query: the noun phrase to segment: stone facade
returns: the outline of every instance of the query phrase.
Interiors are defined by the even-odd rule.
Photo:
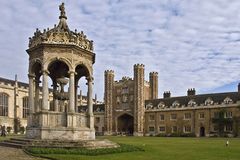
[[[176,97],[169,97],[158,99],[145,101],[145,105],[146,109],[145,114],[145,135],[163,135],[167,136],[180,135],[185,136],[189,135],[202,136],[217,136],[221,133],[222,135],[233,136],[239,136],[240,118],[240,91],[236,92],[222,93],[211,94],[195,95],[195,89],[188,89],[188,96]],[[220,125],[220,119],[223,122]],[[222,120],[220,118],[222,113]]]

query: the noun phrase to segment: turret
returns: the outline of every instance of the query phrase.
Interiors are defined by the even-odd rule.
[[[113,103],[113,98],[114,82],[114,71],[112,70],[106,70],[104,75],[105,79],[105,91],[104,95],[105,109],[105,128],[104,134],[107,135],[111,135],[112,133],[112,124],[113,119],[112,115]]]
[[[134,67],[134,135],[137,136],[143,136],[144,118],[144,65],[142,64],[135,64]]]
[[[158,97],[158,73],[156,72],[150,72],[149,76],[150,88],[150,99],[157,99]]]

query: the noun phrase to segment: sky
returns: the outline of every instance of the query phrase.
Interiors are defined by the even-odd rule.
[[[28,48],[28,38],[33,36],[34,31],[38,28],[42,30],[46,28],[53,28],[54,24],[58,24],[59,11],[58,6],[65,1],[68,27],[72,30],[84,31],[88,38],[94,41],[94,51],[96,54],[96,62],[94,65],[94,93],[97,93],[99,100],[102,100],[104,89],[104,70],[111,69],[115,71],[115,80],[119,80],[124,76],[133,77],[133,65],[139,63],[145,64],[145,79],[149,80],[149,72],[154,71],[158,72],[159,76],[159,98],[164,91],[171,91],[173,96],[187,95],[186,94],[188,88],[195,88],[198,95],[199,94],[218,92],[227,92],[236,91],[240,78],[240,0],[234,0],[133,0],[67,0],[63,1],[57,0],[0,0],[0,13],[1,17],[0,30],[0,76],[9,79],[14,79],[14,75],[18,73],[18,79],[24,82],[28,82],[27,76],[28,68],[28,56],[25,50]]]

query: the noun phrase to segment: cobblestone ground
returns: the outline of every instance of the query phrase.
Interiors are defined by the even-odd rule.
[[[28,155],[20,149],[13,148],[0,146],[0,159],[3,160],[47,160],[45,159],[39,158]]]

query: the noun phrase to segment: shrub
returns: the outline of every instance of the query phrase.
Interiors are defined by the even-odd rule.
[[[179,136],[184,137],[196,137],[195,133],[183,133]]]
[[[26,148],[25,150],[33,154],[69,154],[84,155],[88,155],[92,156],[108,154],[119,153],[126,152],[143,151],[145,150],[139,147],[125,144],[120,144],[120,147],[116,148],[103,148],[95,149],[77,148],[68,149],[64,148]]]
[[[160,133],[155,136],[157,137],[167,137],[167,134],[165,133]]]
[[[179,133],[172,133],[168,136],[171,137],[180,137],[182,135]]]

